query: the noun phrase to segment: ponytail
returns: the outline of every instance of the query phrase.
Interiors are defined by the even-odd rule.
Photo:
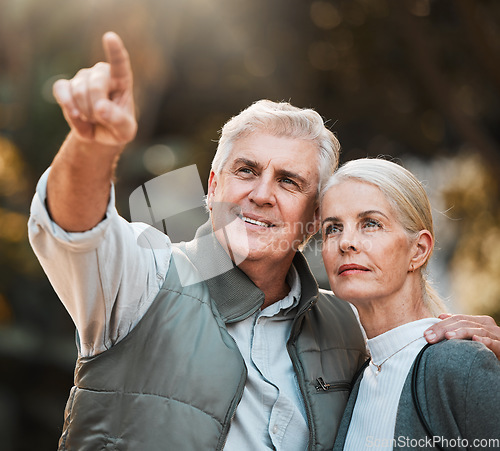
[[[443,301],[435,289],[431,284],[426,278],[424,274],[422,274],[422,285],[424,297],[424,303],[431,313],[432,315],[436,317],[443,313],[447,313],[447,309]]]

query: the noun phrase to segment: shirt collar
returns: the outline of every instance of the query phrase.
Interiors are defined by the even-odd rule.
[[[194,240],[178,246],[185,252],[192,263],[197,269],[208,286],[211,296],[223,319],[227,323],[241,321],[256,312],[262,305],[264,301],[264,293],[251,281],[249,277],[234,264],[213,233],[210,219],[197,230]],[[318,299],[318,286],[302,253],[297,252],[287,277],[287,281],[291,288],[289,293],[281,302],[281,309],[286,309],[285,314],[298,305],[300,312],[309,307]],[[213,267],[226,269],[222,274],[213,275]]]
[[[380,362],[385,360],[420,338],[424,340],[423,333],[427,328],[440,321],[438,318],[425,318],[401,325],[375,337],[367,340],[367,346],[374,362]]]
[[[300,278],[294,265],[292,264],[286,278],[286,282],[290,287],[289,293],[282,299],[274,303],[263,309],[261,315],[270,317],[275,315],[282,311],[284,316],[288,315],[299,303],[301,295],[301,287]]]
[[[292,264],[289,272],[286,279],[287,282],[291,288],[289,293],[282,301],[281,309],[285,309],[284,314],[286,315],[294,308],[298,305],[301,297],[301,283],[299,275],[294,265]]]

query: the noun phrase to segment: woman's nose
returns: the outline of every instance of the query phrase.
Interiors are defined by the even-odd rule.
[[[356,237],[354,232],[344,232],[339,244],[339,248],[342,253],[348,252],[352,252],[356,253],[359,252],[360,248],[359,242]]]

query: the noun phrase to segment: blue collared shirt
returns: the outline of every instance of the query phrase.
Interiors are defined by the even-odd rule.
[[[227,325],[228,330],[236,342],[247,366],[248,374],[242,398],[232,422],[224,449],[234,451],[276,450],[291,451],[307,450],[309,433],[304,404],[295,373],[286,346],[291,330],[292,323],[301,293],[300,279],[293,265],[286,280],[292,288],[285,298],[256,313],[245,320]]]

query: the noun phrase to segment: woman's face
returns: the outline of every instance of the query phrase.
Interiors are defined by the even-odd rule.
[[[323,198],[321,209],[323,245],[322,255],[332,290],[337,296],[358,306],[380,299],[390,300],[404,299],[405,289],[409,289],[410,285],[408,276],[416,249],[398,220],[395,212],[383,193],[374,185],[354,180],[347,180],[330,188]]]

